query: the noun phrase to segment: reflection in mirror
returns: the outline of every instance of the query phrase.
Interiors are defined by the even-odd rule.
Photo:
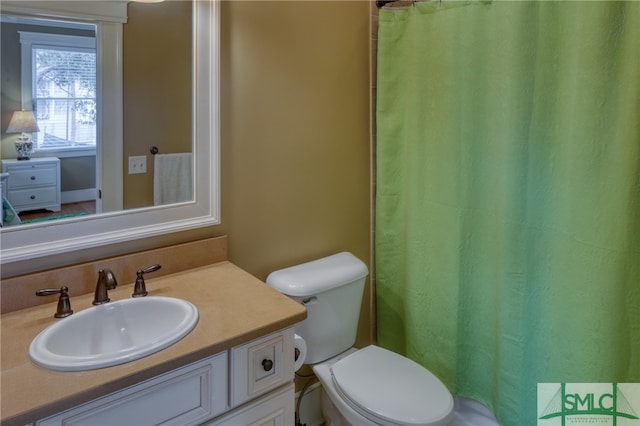
[[[106,61],[96,61],[96,24],[88,20],[43,18],[22,13],[2,12],[2,112],[1,116],[3,172],[13,171],[4,178],[8,208],[14,207],[6,224],[29,223],[88,214],[168,204],[193,200],[192,121],[192,67],[192,8],[190,2],[180,1],[150,5],[130,3],[127,8],[127,22],[122,25],[122,113],[122,137],[115,138],[100,134],[98,123],[102,108],[101,92],[95,88],[105,70],[98,74],[96,67],[109,65]],[[15,161],[17,154],[13,147],[19,136],[6,132],[6,117],[19,110],[33,111],[39,130],[31,134],[33,149],[32,157],[43,161],[29,164]],[[20,178],[25,169],[47,167],[59,168],[60,179],[52,179],[47,192],[36,192],[45,177],[37,174],[35,182],[24,185]],[[113,155],[102,156],[103,149],[109,152],[118,139],[122,140],[124,170],[121,177],[113,179]],[[150,152],[151,146],[156,147],[157,156]],[[46,163],[47,159],[60,161]]]
[[[192,3],[187,1],[167,1],[153,4],[128,3],[128,22],[123,25],[123,61],[124,159],[146,157],[147,163],[147,173],[130,173],[128,161],[125,165],[124,182],[124,208],[129,209],[187,201],[191,201],[193,136],[192,127],[192,73]],[[158,151],[156,155],[151,154],[152,147],[156,147]]]
[[[74,84],[75,92],[84,95],[66,100],[68,122],[78,121],[78,127],[95,127],[95,141],[72,141],[69,129],[63,136],[53,128],[52,112],[63,109],[44,102],[69,89],[72,77],[59,71],[42,92],[27,99],[23,82],[2,70],[1,158],[3,163],[2,186],[4,205],[13,207],[18,219],[33,206],[33,176],[38,183],[46,181],[60,197],[60,208],[55,201],[40,207],[57,218],[13,226],[6,221],[1,228],[2,264],[45,255],[175,232],[218,223],[218,2],[213,0],[167,2],[152,4],[105,1],[73,2],[73,10],[60,12],[72,2],[56,1],[5,1],[2,5],[2,58],[5,65],[5,30],[18,34],[52,32],[69,36],[90,38],[95,30],[96,75],[94,108],[90,98],[92,84],[79,76]],[[33,109],[40,130],[32,136],[36,146],[30,160],[17,160],[13,142],[21,135],[4,132],[14,110]],[[66,197],[94,191],[89,198],[94,214],[65,217],[65,205],[85,201]],[[89,188],[69,189],[73,179]],[[7,173],[4,162],[19,168]],[[3,208],[5,219],[12,210]],[[29,42],[19,42],[21,51]],[[39,191],[34,198],[41,202]],[[67,46],[65,51],[75,51]]]

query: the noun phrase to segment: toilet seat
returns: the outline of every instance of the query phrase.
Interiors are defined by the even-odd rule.
[[[349,406],[373,422],[384,425],[422,426],[436,424],[444,424],[453,412],[453,398],[447,389],[436,376],[418,364],[400,355],[382,348],[372,345],[352,353],[331,366],[331,376],[338,392]]]

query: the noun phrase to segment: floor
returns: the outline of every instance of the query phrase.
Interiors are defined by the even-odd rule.
[[[454,396],[454,416],[451,422],[452,426],[499,426],[499,424],[494,416],[488,408],[478,401],[468,398],[458,396]]]
[[[90,214],[95,213],[95,201],[86,201],[82,202],[65,204],[61,204],[61,211],[56,212],[52,212],[44,209],[20,212],[19,216],[22,221],[41,218],[83,213]]]

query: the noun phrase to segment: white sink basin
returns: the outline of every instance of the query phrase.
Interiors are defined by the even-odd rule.
[[[122,300],[92,307],[58,321],[41,332],[31,343],[29,353],[33,362],[45,368],[63,371],[80,371],[96,369],[126,363],[146,356],[171,346],[189,333],[198,322],[198,312],[194,305],[184,300],[166,297],[142,297]]]

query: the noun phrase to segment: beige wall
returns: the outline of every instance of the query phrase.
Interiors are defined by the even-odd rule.
[[[227,1],[222,4],[222,65],[222,230],[229,235],[229,257],[233,261],[263,280],[271,270],[347,249],[369,264],[370,249],[369,140],[369,4],[363,1],[319,2],[261,2]],[[367,302],[363,311],[361,335],[366,334],[369,322]]]
[[[369,3],[364,1],[312,2],[223,1],[222,6],[221,140],[222,198],[222,225],[158,238],[105,247],[14,265],[2,274],[28,269],[41,269],[223,234],[229,236],[229,259],[262,280],[272,270],[343,250],[351,251],[370,266],[371,232],[370,213],[369,62]],[[359,338],[361,344],[370,340],[369,287],[367,287],[361,319]]]

